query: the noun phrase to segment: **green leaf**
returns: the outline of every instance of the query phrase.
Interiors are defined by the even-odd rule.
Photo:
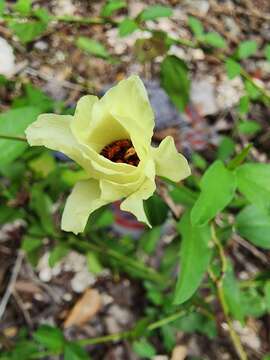
[[[245,290],[241,292],[241,300],[243,311],[245,315],[245,316],[249,316],[253,317],[258,318],[262,317],[267,311],[266,303],[264,298],[261,293],[256,289],[252,287],[250,287]]]
[[[8,357],[2,359],[0,354],[0,359],[3,360],[16,360],[18,359],[23,360],[27,360],[31,359],[33,355],[38,355],[39,351],[37,344],[32,341],[23,339],[23,340],[16,341],[16,345],[14,349],[10,352]]]
[[[254,135],[261,131],[261,126],[258,122],[249,120],[245,121],[243,121],[239,123],[237,127],[238,127],[238,131],[243,134],[248,135]]]
[[[0,16],[4,13],[6,2],[5,4],[5,0],[0,0]]]
[[[63,258],[68,254],[69,250],[69,248],[64,244],[60,244],[56,246],[55,246],[51,252],[50,253],[48,262],[50,267],[52,268]]]
[[[268,280],[265,285],[264,289],[266,304],[268,312],[270,313],[270,280]]]
[[[14,6],[14,10],[22,14],[23,15],[29,15],[29,14],[31,11],[32,4],[32,0],[18,0]]]
[[[186,301],[195,293],[201,282],[204,274],[208,267],[212,252],[210,245],[211,234],[210,233],[210,229],[208,225],[202,226],[201,227],[193,226],[190,221],[190,213],[186,212],[182,217],[180,222],[177,226],[177,228],[182,237],[180,256],[180,272],[176,287],[174,298],[174,304],[178,305]]]
[[[188,69],[186,63],[182,60],[173,55],[168,55],[163,61],[161,65],[161,84],[164,89],[167,93],[170,99],[179,111],[183,111],[188,103],[189,99],[190,91],[190,80],[188,74]]]
[[[247,163],[237,168],[237,172],[238,188],[239,190],[248,200],[250,202],[265,210],[270,211],[270,164],[254,163]]]
[[[102,211],[100,215],[95,221],[94,225],[95,229],[98,228],[105,228],[113,224],[115,219],[114,220],[114,215],[111,209],[105,208],[104,211]]]
[[[133,349],[135,353],[141,357],[149,359],[156,355],[156,351],[154,347],[145,339],[140,339],[142,340],[135,341],[133,344]]]
[[[225,39],[219,34],[215,32],[209,32],[203,36],[203,40],[206,44],[216,48],[224,48],[227,46],[226,43]]]
[[[254,205],[249,205],[242,210],[236,217],[236,228],[239,234],[243,237],[247,239],[255,245],[266,249],[270,249],[270,239],[269,235],[270,231],[270,215],[267,215],[263,210],[259,208]]]
[[[23,136],[24,132],[28,125],[35,121],[40,112],[39,108],[31,107],[26,107],[18,109],[10,110],[4,113],[0,114],[0,134],[11,135],[16,135]],[[12,162],[20,156],[25,150],[28,146],[26,142],[21,141],[5,140],[0,138],[0,164],[3,166],[8,164]]]
[[[176,329],[183,331],[181,332],[193,334],[196,332],[206,335],[211,339],[217,336],[217,329],[215,320],[209,317],[197,312],[193,312],[182,317],[173,323],[173,324]],[[196,358],[196,360],[203,360],[201,359],[200,359]],[[195,359],[191,358],[190,360],[195,360]]]
[[[94,56],[106,59],[110,57],[110,55],[106,49],[101,43],[89,38],[85,37],[82,36],[77,39],[76,44],[79,48]]]
[[[231,58],[227,58],[225,64],[225,66],[228,78],[230,79],[234,79],[235,77],[240,75],[241,71],[241,65],[237,62]]]
[[[237,50],[237,55],[239,59],[245,59],[255,54],[257,50],[257,45],[256,41],[251,40],[247,40],[240,43]]]
[[[152,254],[156,248],[157,246],[158,241],[160,240],[161,234],[161,228],[160,226],[156,226],[149,230],[144,233],[140,239],[140,243],[143,250],[148,254]]]
[[[245,148],[230,161],[227,166],[229,168],[227,169],[233,170],[235,169],[242,164],[248,155],[253,145],[252,144],[248,144]]]
[[[136,30],[138,29],[138,24],[133,19],[127,18],[120,23],[119,28],[119,35],[122,37],[124,37],[132,33]]]
[[[23,237],[22,245],[21,247],[24,251],[28,253],[33,251],[39,249],[42,245],[43,244],[41,239],[27,235]]]
[[[17,219],[21,219],[23,216],[21,212],[17,209],[11,208],[1,204],[0,207],[0,225],[4,224],[8,222],[11,222]]]
[[[47,28],[47,23],[46,23],[39,21],[28,21],[24,23],[15,20],[11,20],[10,22],[9,20],[8,26],[14,33],[19,39],[22,43],[27,43],[32,41],[40,36]]]
[[[158,306],[162,305],[164,302],[164,295],[161,289],[159,288],[154,284],[150,282],[145,282],[144,285],[147,291],[146,297],[155,305]]]
[[[90,360],[90,358],[87,353],[86,350],[77,344],[75,343],[69,342],[64,344],[64,360]]]
[[[52,213],[52,202],[49,196],[47,195],[39,184],[35,184],[32,188],[31,193],[31,198],[30,207],[35,211],[39,218],[42,227],[45,232],[50,235],[55,235],[55,230],[53,222]]]
[[[106,4],[103,7],[101,12],[101,16],[105,17],[109,17],[116,11],[123,8],[126,8],[126,1],[120,0],[107,0]]]
[[[202,37],[204,33],[204,29],[201,21],[196,18],[192,16],[189,16],[188,19],[188,24],[189,26],[196,38],[200,38]]]
[[[182,185],[176,185],[172,188],[174,189],[170,191],[170,195],[174,201],[175,202],[182,205],[190,207],[193,206],[197,198],[197,194],[188,188]]]
[[[270,62],[270,44],[267,44],[265,47],[264,51],[266,59]]]
[[[244,321],[244,314],[242,304],[241,294],[239,285],[235,277],[233,268],[230,262],[227,264],[229,265],[223,280],[223,285],[225,298],[230,312],[233,316],[236,319],[243,323]]]
[[[197,152],[193,152],[192,155],[192,163],[195,164],[193,165],[199,169],[204,170],[205,170],[207,166],[208,165],[206,160],[198,153]]]
[[[235,144],[233,140],[229,137],[225,136],[224,135],[219,145],[217,153],[217,158],[223,161],[227,160],[234,152],[235,150]]]
[[[252,100],[256,100],[260,98],[261,97],[261,93],[257,87],[253,84],[254,83],[248,80],[245,80],[244,86],[245,84],[245,89],[248,95]]]
[[[242,96],[240,99],[238,109],[239,114],[244,115],[248,113],[249,111],[249,109],[250,101],[248,96]]]
[[[46,348],[54,352],[58,352],[62,351],[64,344],[64,337],[61,331],[57,328],[47,325],[41,325],[35,333],[34,331],[33,337],[35,340]]]
[[[90,272],[94,274],[100,274],[103,270],[104,269],[96,253],[92,252],[88,252],[86,255],[87,266],[89,271]]]
[[[39,19],[44,23],[47,24],[52,20],[53,20],[53,16],[46,10],[48,9],[42,8],[34,8],[36,9],[32,9],[32,11],[33,15]]]
[[[160,330],[162,338],[162,342],[166,351],[170,353],[172,352],[176,344],[176,338],[175,329],[170,324],[161,327]],[[160,359],[162,360],[162,358]]]
[[[51,153],[51,152],[44,151],[39,157],[35,158],[28,163],[29,166],[38,177],[45,178],[56,168],[56,162],[54,158]]]
[[[141,21],[154,20],[158,18],[166,17],[170,17],[172,14],[173,13],[171,8],[166,6],[160,5],[153,5],[151,6],[150,6],[145,9],[139,14],[138,19]]]
[[[155,194],[145,201],[144,202],[144,209],[147,216],[152,226],[158,226],[163,224],[166,220],[168,215],[168,211],[169,211],[168,207],[165,203],[160,197]]]
[[[203,225],[212,219],[228,205],[233,198],[235,193],[236,185],[236,180],[235,175],[232,171],[227,170],[222,162],[218,160],[211,165],[204,174],[200,182],[201,192],[191,211],[191,220],[193,225]]]
[[[29,83],[24,86],[25,94],[24,96],[17,98],[13,101],[12,106],[14,108],[16,108],[24,106],[34,106],[39,108],[41,112],[50,112],[53,110],[54,106],[54,101],[38,88],[34,86],[30,83]]]

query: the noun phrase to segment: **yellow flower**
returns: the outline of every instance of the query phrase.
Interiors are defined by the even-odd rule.
[[[155,181],[156,174],[177,182],[190,175],[190,169],[184,156],[178,153],[172,137],[167,136],[156,149],[151,146],[154,124],[154,116],[144,85],[138,76],[132,76],[127,79],[121,81],[107,92],[101,99],[91,95],[83,96],[78,102],[74,116],[66,115],[44,114],[40,115],[37,120],[27,128],[26,133],[27,139],[30,145],[35,146],[43,145],[50,149],[62,152],[79,164],[86,172],[89,179],[80,181],[75,185],[67,200],[63,214],[61,228],[66,231],[71,231],[76,234],[83,231],[91,213],[104,205],[124,198],[120,209],[133,213],[138,220],[150,225],[144,211],[143,202],[153,194],[156,188]]]

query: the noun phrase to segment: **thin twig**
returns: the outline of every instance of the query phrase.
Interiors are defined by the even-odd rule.
[[[21,268],[22,262],[24,257],[24,253],[20,250],[18,251],[18,255],[14,266],[12,272],[9,283],[7,287],[6,291],[1,301],[0,306],[0,319],[1,319],[5,311],[7,305],[11,296],[19,273]]]
[[[233,236],[233,240],[245,248],[256,257],[261,260],[263,264],[268,265],[269,265],[270,261],[266,255],[262,252],[260,251],[254,246],[253,245],[242,238],[237,234],[234,234]]]
[[[14,288],[13,292],[13,296],[19,307],[27,324],[29,328],[33,328],[33,322],[27,309],[26,309],[24,304],[20,296],[16,290]]]

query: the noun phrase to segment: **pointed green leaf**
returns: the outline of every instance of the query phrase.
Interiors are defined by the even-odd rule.
[[[82,36],[77,39],[76,44],[79,48],[87,52],[88,53],[97,57],[103,58],[105,59],[110,57],[110,55],[106,49],[101,43],[89,38]]]
[[[270,164],[256,163],[247,163],[237,168],[237,176],[238,188],[243,195],[252,203],[261,208],[270,212]]]
[[[241,65],[237,62],[231,58],[227,58],[225,64],[226,71],[229,79],[232,79],[239,75],[240,75],[241,71]]]
[[[161,84],[164,89],[167,93],[171,100],[180,112],[184,110],[189,100],[190,88],[190,81],[188,73],[188,69],[186,63],[182,60],[175,56],[171,55],[166,57],[163,61],[161,65]]]
[[[257,45],[256,41],[251,40],[247,40],[240,43],[237,50],[237,54],[239,59],[245,59],[255,54],[257,50]]]
[[[142,21],[154,20],[158,18],[164,17],[168,17],[172,15],[172,9],[169,7],[161,5],[153,5],[148,7],[141,12],[139,16],[139,20]]]
[[[190,213],[186,211],[177,227],[177,228],[182,237],[180,256],[180,272],[176,287],[174,298],[174,304],[180,304],[188,300],[195,292],[199,286],[206,271],[211,257],[212,251],[210,244],[211,235],[209,226],[207,225],[199,227],[191,225],[190,217]]]
[[[31,107],[21,107],[23,108],[10,110],[4,113],[0,114],[0,134],[9,135],[15,135],[24,136],[24,132],[27,126],[31,123],[36,119],[40,112],[39,108]],[[28,146],[27,142],[10,140],[0,139],[0,163],[2,166],[11,163],[21,155],[25,150]]]
[[[188,19],[188,24],[189,26],[196,38],[200,38],[204,33],[204,29],[201,21],[194,17],[193,16],[189,16]]]
[[[237,215],[236,220],[236,227],[237,231],[241,236],[245,238],[251,242],[255,245],[266,249],[270,249],[270,236],[269,238],[270,230],[270,215],[268,215],[262,210],[253,205],[251,205],[246,207]]]
[[[200,184],[201,192],[191,211],[191,220],[193,225],[204,225],[212,219],[228,205],[233,198],[235,193],[236,185],[236,178],[234,173],[227,169],[222,162],[218,160],[211,165],[205,173],[202,178]]]

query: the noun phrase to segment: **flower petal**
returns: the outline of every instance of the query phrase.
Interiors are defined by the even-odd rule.
[[[142,161],[138,168],[137,176],[132,179],[131,178],[125,182],[119,182],[119,178],[117,179],[118,181],[113,181],[106,179],[100,179],[101,197],[111,202],[115,201],[122,198],[127,197],[131,194],[135,193],[146,181],[150,179],[153,183],[155,176],[155,164],[152,158],[147,158],[144,162]]]
[[[173,181],[178,182],[183,179],[187,177],[191,174],[190,168],[186,159],[183,155],[178,152],[175,146],[173,138],[171,136],[167,136],[160,144],[158,148],[152,148],[154,158],[156,165],[156,174],[160,176],[165,177]]]
[[[120,206],[121,210],[130,212],[134,215],[136,216],[137,220],[145,223],[150,227],[152,227],[148,220],[144,210],[143,201],[147,199],[151,196],[152,196],[156,188],[155,182],[151,179],[147,178],[146,180],[137,191],[128,197],[122,202]]]
[[[61,226],[62,230],[66,231],[70,231],[76,234],[83,232],[86,225],[89,217],[92,212],[106,204],[106,202],[101,197],[101,193],[99,183],[99,181],[92,179],[87,180],[79,181],[74,187],[71,193],[67,199],[62,218]]]
[[[92,109],[94,104],[98,101],[98,97],[91,95],[87,95],[82,97],[81,97],[78,102],[76,108],[75,113],[71,122],[71,128],[72,132],[78,141],[83,142],[87,141],[86,140],[89,135],[89,128],[91,123],[92,115]]]
[[[98,106],[103,107],[116,119],[117,119],[130,135],[134,132],[142,138],[150,140],[153,134],[154,122],[154,116],[152,108],[150,104],[146,90],[143,83],[138,76],[133,75],[127,79],[121,81],[115,86],[110,89],[100,100]]]
[[[77,142],[70,129],[70,124],[72,120],[72,116],[68,115],[43,114],[39,115],[38,119],[28,127],[25,131],[28,143],[32,146],[44,146],[50,149],[64,153],[66,155],[83,167],[86,170],[90,173],[92,173],[93,169],[90,162],[79,143]]]

